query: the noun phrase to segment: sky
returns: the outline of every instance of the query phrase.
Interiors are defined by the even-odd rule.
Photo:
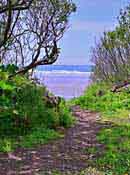
[[[61,49],[61,52],[58,61],[54,64],[67,65],[82,65],[91,64],[91,48],[94,46],[95,40],[98,40],[104,31],[113,30],[116,25],[117,21],[117,17],[119,14],[121,8],[123,8],[128,5],[129,0],[73,0],[77,7],[77,9],[76,13],[72,14],[69,20],[69,28],[60,42],[59,45]]]

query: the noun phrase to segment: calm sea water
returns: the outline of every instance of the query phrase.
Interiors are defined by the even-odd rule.
[[[90,78],[91,73],[93,69],[93,66],[85,65],[81,66],[83,65],[54,65],[50,66],[43,66],[39,67],[35,75],[41,82],[42,83],[44,83],[51,92],[57,96],[60,96],[65,98],[66,99],[70,99],[82,95],[87,86],[89,85],[91,81]]]

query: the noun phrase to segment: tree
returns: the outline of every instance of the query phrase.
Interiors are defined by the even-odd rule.
[[[70,0],[12,0],[2,0],[0,3],[0,44],[0,57],[1,63],[6,64],[12,63],[17,65],[21,69],[19,69],[18,73],[26,73],[30,69],[32,69],[39,65],[53,64],[57,60],[59,53],[58,42],[62,37],[68,26],[68,19],[71,13],[76,10],[74,3]]]
[[[128,80],[130,76],[130,5],[127,7],[123,10],[122,9],[118,18],[118,24],[116,28],[112,31],[104,32],[104,34],[101,38],[100,41],[93,50],[92,55],[92,59],[95,64],[95,71],[93,75],[93,77],[96,81],[96,79],[113,81],[117,81]]]

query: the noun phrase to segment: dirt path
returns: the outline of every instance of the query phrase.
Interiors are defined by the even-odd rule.
[[[32,149],[18,150],[13,154],[21,159],[17,160],[16,160],[12,158],[9,159],[7,155],[1,154],[0,155],[0,175],[21,175],[19,174],[28,175],[34,175],[41,170],[44,172],[46,171],[57,170],[62,172],[66,172],[70,171],[72,172],[79,171],[88,167],[87,161],[91,158],[89,154],[87,154],[87,149],[90,147],[95,146],[100,148],[102,146],[96,142],[96,135],[100,128],[100,126],[96,123],[97,117],[98,119],[98,114],[86,110],[82,110],[77,106],[76,106],[72,108],[73,113],[77,119],[77,122],[75,126],[67,130],[64,139],[61,139],[57,141],[55,141],[46,145],[41,146],[36,149]]]

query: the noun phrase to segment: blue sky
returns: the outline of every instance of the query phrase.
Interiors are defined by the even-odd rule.
[[[116,24],[120,9],[124,7],[128,4],[129,0],[73,0],[74,4],[75,2],[77,6],[77,12],[72,15],[70,19],[69,28],[68,30],[65,34],[63,38],[60,42],[61,52],[60,56],[56,64],[66,64],[64,65],[73,64],[88,64],[90,63],[91,53],[91,47],[94,46],[95,40],[99,38],[103,32],[104,30],[108,30],[113,29]]]

